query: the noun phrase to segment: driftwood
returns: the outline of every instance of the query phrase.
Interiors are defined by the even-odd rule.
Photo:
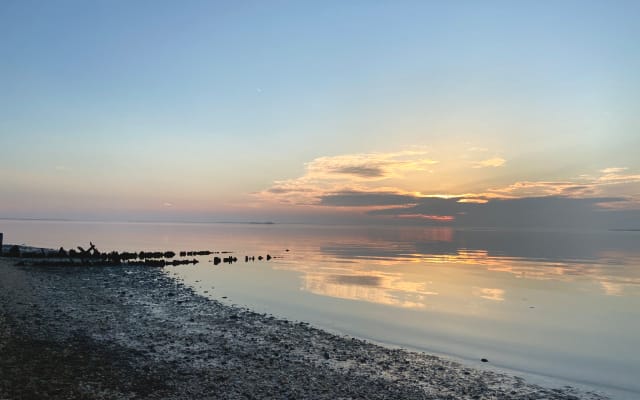
[[[14,244],[3,256],[30,260],[29,262],[23,261],[18,263],[22,265],[47,266],[97,266],[101,265],[110,266],[142,266],[159,267],[195,264],[199,262],[196,258],[183,260],[167,260],[175,257],[176,253],[172,251],[163,251],[150,252],[146,251],[134,252],[120,252],[114,251],[107,253],[100,252],[94,244],[90,241],[88,250],[78,245],[76,249],[65,250],[62,246],[57,251],[44,249],[30,250],[25,250]],[[216,254],[230,254],[230,251],[213,252],[206,250],[204,251],[180,251],[180,257]],[[231,255],[222,257],[215,256],[212,261],[215,266],[221,263],[233,264],[238,261],[237,257]],[[256,256],[245,256],[245,262],[255,261]],[[266,261],[272,260],[272,255],[266,254]],[[264,260],[263,256],[257,256],[258,260]]]
[[[160,259],[161,260],[155,259],[147,259],[140,261],[131,261],[123,265],[136,266],[143,266],[156,267],[173,266],[195,264],[199,263],[198,259],[186,260],[176,260],[168,261]]]
[[[219,265],[221,262],[229,264],[232,264],[238,261],[237,257],[233,256],[223,257],[225,258],[217,257],[216,255],[212,261],[214,265]],[[246,261],[246,256],[245,259]]]
[[[214,252],[206,250],[204,251],[182,251],[179,253],[181,257],[189,256],[208,255],[214,254]]]

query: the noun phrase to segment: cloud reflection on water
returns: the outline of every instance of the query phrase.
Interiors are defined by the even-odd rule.
[[[504,302],[512,291],[515,297],[520,285],[532,285],[534,281],[544,285],[578,283],[586,290],[598,290],[606,296],[640,295],[640,273],[634,266],[640,265],[640,255],[634,246],[639,236],[632,234],[615,234],[610,232],[587,234],[581,233],[506,231],[458,231],[446,228],[431,229],[371,230],[335,238],[329,235],[320,241],[319,251],[303,262],[285,263],[280,267],[303,273],[302,290],[321,295],[344,299],[363,301],[407,308],[431,308],[436,295],[447,297],[448,304],[469,303],[474,298],[495,302]]]
[[[351,275],[325,275],[321,273],[308,273],[304,274],[302,289],[315,294],[337,298],[362,301],[406,308],[426,308],[425,296],[438,294],[434,292],[429,292],[424,289],[424,285],[418,283],[403,281],[400,274],[387,274],[377,271],[371,273],[377,273],[381,275]]]
[[[473,288],[473,294],[482,298],[495,301],[504,301],[505,290],[496,288]]]

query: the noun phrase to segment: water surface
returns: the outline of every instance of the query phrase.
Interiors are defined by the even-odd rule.
[[[393,345],[453,356],[480,365],[479,358],[488,358],[492,366],[593,385],[620,398],[640,398],[640,338],[640,232],[573,231],[457,230],[447,228],[275,225],[103,223],[24,221],[0,221],[0,231],[5,232],[5,242],[51,247],[73,247],[93,241],[101,250],[198,250],[233,251],[240,263],[214,266],[208,257],[200,257],[200,265],[167,268],[167,273],[180,278],[204,295],[295,320],[303,320],[330,330]],[[244,255],[269,255],[276,257],[269,261],[244,263]]]

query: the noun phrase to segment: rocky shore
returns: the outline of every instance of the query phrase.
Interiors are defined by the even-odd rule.
[[[569,387],[551,389],[529,384],[520,378],[485,370],[478,370],[444,359],[424,354],[386,348],[360,340],[338,336],[312,327],[233,307],[200,296],[168,276],[160,269],[138,266],[43,267],[15,266],[15,259],[0,259],[0,399],[324,399],[605,399],[596,393],[581,392]]]

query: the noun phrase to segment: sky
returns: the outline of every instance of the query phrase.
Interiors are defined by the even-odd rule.
[[[590,226],[614,228],[640,228],[640,27],[639,1],[452,1],[239,1],[5,1],[0,2],[0,217],[111,220],[337,222],[496,226]]]

